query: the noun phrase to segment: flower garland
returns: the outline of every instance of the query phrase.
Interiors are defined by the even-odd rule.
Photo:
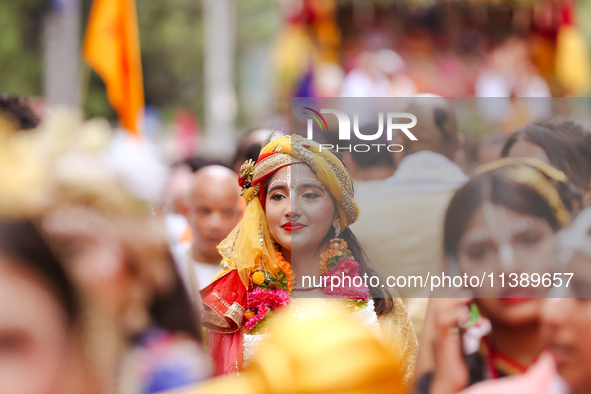
[[[339,241],[331,242],[327,251],[321,254],[320,267],[320,273],[323,274],[327,273],[330,269],[329,265],[332,267],[338,263],[340,258],[345,258],[351,256],[351,252],[347,249],[348,245],[343,239]]]
[[[251,276],[252,287],[247,296],[247,312],[243,315],[247,320],[245,325],[248,330],[253,330],[273,310],[279,309],[289,304],[290,300],[291,291],[293,284],[293,277],[290,263],[286,261],[276,246],[275,254],[277,265],[277,275],[273,276],[267,272],[258,268]]]
[[[276,277],[258,268],[251,276],[252,289],[248,292],[247,311],[244,315],[247,320],[245,326],[249,331],[259,326],[266,317],[270,316],[270,312],[286,306],[290,303],[291,290],[295,282],[295,275],[292,271],[291,266],[276,246],[275,255],[278,268]],[[353,300],[365,305],[371,296],[368,288],[362,280],[360,273],[359,264],[353,257],[344,240],[332,240],[328,250],[321,254],[320,265],[321,282],[327,285],[322,288],[327,296]],[[337,276],[342,286],[332,287],[332,276]]]
[[[368,288],[361,278],[359,264],[354,258],[345,240],[340,239],[330,241],[329,249],[325,253],[321,254],[320,271],[323,281],[327,286],[324,287],[324,292],[328,296],[358,300],[365,302],[371,296]],[[338,278],[339,287],[332,287],[332,276]]]

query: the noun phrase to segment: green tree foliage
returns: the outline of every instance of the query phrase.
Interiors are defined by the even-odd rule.
[[[41,42],[42,20],[47,5],[45,1],[33,0],[1,0],[0,5],[0,92],[30,96],[40,96],[42,92],[42,59]]]
[[[200,1],[190,0],[175,0],[159,1],[152,0],[148,1],[137,1],[138,20],[140,36],[146,105],[158,108],[169,121],[176,108],[186,107],[200,116],[203,106],[202,98],[203,84],[203,43]],[[87,116],[106,116],[111,118],[115,116],[107,100],[103,84],[96,74],[91,71],[90,78],[86,80],[88,87],[84,106]],[[87,20],[91,5],[91,0],[84,0],[84,20]]]

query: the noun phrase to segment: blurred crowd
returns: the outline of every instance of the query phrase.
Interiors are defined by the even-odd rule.
[[[22,98],[0,95],[0,393],[22,394],[95,393],[145,394],[175,390],[179,393],[498,393],[587,393],[591,385],[591,307],[587,300],[591,291],[591,173],[591,132],[576,119],[557,116],[530,121],[512,132],[490,132],[473,142],[464,137],[452,102],[435,95],[410,99],[405,110],[420,119],[413,131],[418,141],[398,138],[404,150],[394,153],[384,150],[369,155],[352,151],[337,156],[317,150],[311,141],[262,129],[250,130],[240,138],[232,161],[224,162],[193,156],[168,166],[153,147],[100,120],[83,121],[80,115],[63,109],[49,109],[40,121]],[[330,306],[320,286],[306,287],[300,278],[307,267],[298,261],[296,276],[295,252],[283,243],[300,242],[295,234],[282,239],[271,212],[288,198],[302,198],[318,221],[326,220],[318,245],[329,244],[326,257],[304,247],[296,253],[321,257],[330,268],[333,256],[356,265],[357,274],[420,275],[425,272],[574,273],[570,287],[557,285],[550,297],[529,286],[493,288],[437,296],[423,289],[378,294],[374,287],[362,295],[344,297],[354,304]],[[357,67],[343,79],[342,92],[345,96],[388,95],[393,90],[412,96],[417,88],[403,73],[404,63],[394,51],[364,53]],[[544,95],[548,88],[528,67],[520,67],[525,76],[512,81],[503,76],[507,53],[517,59],[525,47],[513,41],[492,57],[490,68],[479,76],[477,85],[484,95]],[[275,304],[252,306],[251,301],[264,292],[276,295]],[[264,316],[260,324],[257,316],[282,307],[294,312]],[[243,256],[254,256],[248,267],[240,266]],[[296,300],[295,292],[305,292],[313,298]],[[292,306],[286,306],[280,294],[290,294]],[[321,210],[332,199],[335,213]],[[308,181],[300,197],[298,180]],[[281,269],[267,273],[272,261]],[[292,229],[292,207],[286,215]]]
[[[297,97],[404,97],[420,92],[429,92],[448,97],[537,97],[583,95],[589,86],[588,50],[577,24],[577,3],[569,1],[542,1],[530,3],[460,2],[389,2],[360,5],[345,2],[305,0],[300,2],[280,2],[283,23],[272,50],[272,64],[280,100]]]

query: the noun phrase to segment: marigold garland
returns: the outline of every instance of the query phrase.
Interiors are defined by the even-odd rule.
[[[291,290],[295,282],[295,276],[292,272],[291,265],[283,256],[276,246],[275,254],[276,260],[278,266],[283,272],[287,276],[288,282],[288,291],[291,296]]]
[[[321,254],[320,265],[320,274],[324,274],[328,272],[328,263],[331,258],[332,257],[338,254],[343,250],[347,248],[348,246],[347,242],[343,240],[339,240],[338,242],[331,242],[327,251]]]
[[[252,275],[252,280],[254,284],[259,285],[263,284],[265,280],[265,276],[264,272],[258,271]]]
[[[255,271],[251,276],[252,287],[248,294],[248,309],[244,315],[247,320],[246,327],[249,331],[258,326],[269,312],[290,304],[291,291],[295,283],[295,275],[292,271],[291,264],[285,259],[277,245],[274,252],[278,268],[276,277],[259,270]],[[359,265],[348,249],[346,241],[340,240],[332,240],[327,251],[321,254],[321,258],[319,263],[321,276],[329,276],[348,277],[352,278],[360,276]],[[365,305],[370,295],[369,290],[365,285],[358,287],[349,285],[349,287],[340,287],[333,289],[324,287],[325,295],[351,299]]]

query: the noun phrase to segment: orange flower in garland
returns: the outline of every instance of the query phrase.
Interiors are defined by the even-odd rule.
[[[259,271],[256,271],[251,277],[254,284],[259,285],[263,284],[265,280],[265,275],[263,272]]]
[[[278,267],[283,271],[283,273],[286,275],[288,283],[288,291],[291,295],[291,290],[295,281],[295,275],[292,274],[291,264],[285,259],[280,251],[276,247],[275,254]]]
[[[320,264],[320,273],[325,274],[328,270],[328,263],[331,258],[336,255],[341,254],[341,252],[348,247],[347,243],[343,240],[340,240],[336,242],[331,242],[327,251],[321,254]]]

